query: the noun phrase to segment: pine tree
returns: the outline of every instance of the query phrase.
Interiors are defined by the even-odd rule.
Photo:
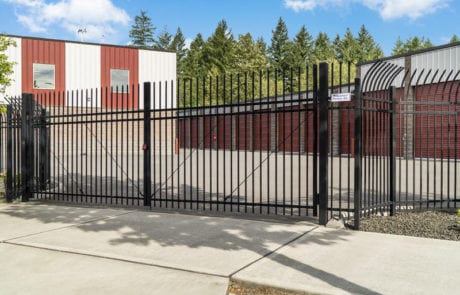
[[[267,56],[267,45],[265,41],[262,37],[261,37],[256,40],[256,46],[258,47],[261,52],[263,52],[264,56]]]
[[[205,45],[204,39],[200,33],[195,38],[191,43],[183,62],[184,66],[184,76],[189,77],[187,78],[204,77],[207,73],[207,69],[206,69],[203,57],[203,49]]]
[[[177,71],[180,75],[184,73],[184,60],[186,56],[187,52],[187,50],[185,47],[185,38],[180,28],[178,28],[170,46],[170,49],[175,51],[176,52],[177,64]]]
[[[450,40],[449,44],[450,43],[453,43],[460,42],[460,39],[458,35],[454,34]]]
[[[392,55],[397,55],[405,53],[404,43],[398,35],[398,37],[396,41],[392,51]]]
[[[132,28],[129,33],[129,37],[130,37],[134,46],[142,48],[148,48],[152,46],[154,42],[154,37],[153,37],[155,29],[152,24],[151,19],[146,13],[146,11],[141,10],[140,15],[135,17],[135,22],[132,26]]]
[[[358,57],[357,62],[364,62],[382,58],[384,55],[383,51],[379,45],[375,41],[364,25],[362,25],[357,38]]]
[[[204,48],[204,57],[208,67],[213,74],[223,74],[230,69],[233,64],[234,51],[235,41],[232,33],[227,24],[225,20],[221,20],[218,24],[214,32],[211,37],[209,37]]]
[[[154,41],[154,49],[161,50],[172,50],[172,41],[173,37],[167,30],[167,28],[164,28],[160,34],[158,35],[157,40]]]
[[[239,35],[239,37],[235,47],[235,68],[237,72],[256,72],[261,70],[266,67],[266,58],[264,50],[264,46],[260,43],[254,41],[250,33],[248,33],[243,35]]]
[[[311,63],[313,52],[313,39],[308,31],[305,26],[302,26],[298,33],[296,35],[293,41],[292,59],[291,64],[294,67],[300,67],[303,71],[307,64]]]
[[[429,39],[425,39],[424,37],[420,37],[414,36],[416,37],[409,38],[404,42],[402,42],[400,38],[396,41],[395,47],[393,49],[392,55],[395,55],[407,53],[423,49],[432,47],[433,45]]]
[[[271,66],[280,71],[286,71],[289,67],[288,63],[289,43],[290,43],[288,35],[288,30],[286,25],[282,18],[279,18],[278,23],[275,29],[272,33],[271,45],[268,50],[270,58]]]
[[[314,62],[317,62],[330,60],[334,58],[334,50],[330,40],[327,34],[322,32],[320,32],[315,40],[314,44],[313,57]]]
[[[348,27],[344,36],[341,40],[339,35],[337,35],[333,43],[334,48],[337,60],[344,63],[351,63],[356,64],[359,59],[359,53],[358,44],[351,31]]]

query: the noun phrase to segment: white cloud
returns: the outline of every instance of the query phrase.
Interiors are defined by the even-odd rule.
[[[297,12],[304,10],[313,10],[318,7],[322,7],[335,6],[341,5],[346,2],[342,0],[284,0],[285,6]]]
[[[414,20],[428,14],[434,13],[436,11],[443,8],[447,7],[449,1],[443,0],[362,0],[361,2],[366,6],[371,9],[378,11],[383,19],[391,19],[402,18],[407,17]]]
[[[347,1],[343,0],[284,0],[285,6],[297,12],[304,10],[304,11],[313,10],[319,7],[326,8],[333,6],[339,6],[348,5],[352,3],[358,3],[367,7],[368,8],[378,12],[383,19],[387,20],[401,18],[409,18],[414,20],[428,14],[433,13],[438,10],[447,7],[450,0],[351,0]]]
[[[117,32],[116,26],[127,26],[130,19],[126,11],[114,5],[111,0],[61,0],[53,2],[42,0],[2,0],[15,5],[18,21],[26,27],[32,32],[45,32],[56,25],[72,33],[78,38],[83,38],[86,40],[94,40],[101,41]],[[80,35],[77,30],[85,28],[84,36]]]

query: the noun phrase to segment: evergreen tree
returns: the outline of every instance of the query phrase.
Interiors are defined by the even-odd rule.
[[[142,48],[148,48],[152,46],[154,42],[154,37],[153,37],[155,29],[152,24],[151,19],[146,13],[146,11],[141,10],[140,15],[135,16],[135,22],[132,27],[129,33],[129,37],[130,37],[134,46]]]
[[[256,45],[259,49],[266,57],[267,55],[267,45],[265,41],[262,37],[261,37],[256,40]]]
[[[334,58],[334,50],[330,40],[327,34],[322,32],[320,32],[315,40],[314,44],[313,57],[313,61],[316,62],[325,61],[330,60]]]
[[[364,25],[362,25],[357,38],[358,58],[357,62],[363,62],[383,58],[384,56],[383,50],[381,48],[375,41]]]
[[[288,59],[288,55],[290,47],[289,44],[290,43],[288,35],[288,30],[286,25],[282,18],[280,17],[277,25],[275,29],[272,33],[271,45],[268,50],[270,58],[271,66],[281,71],[285,71],[289,68]]]
[[[177,71],[180,75],[184,73],[184,60],[186,56],[187,50],[185,47],[185,38],[180,28],[178,28],[170,46],[170,49],[175,51],[176,52],[177,62]]]
[[[426,39],[423,37],[420,38],[416,36],[415,37],[409,38],[404,42],[398,37],[394,48],[393,49],[392,55],[404,54],[405,53],[412,52],[418,50],[432,47],[433,45],[429,39]]]
[[[173,36],[167,31],[167,28],[164,28],[162,32],[158,35],[157,40],[154,41],[154,45],[153,47],[158,50],[172,50],[172,40]]]
[[[450,43],[453,43],[460,42],[460,39],[458,35],[454,34],[450,40],[449,44]]]
[[[296,35],[293,41],[292,52],[292,57],[291,66],[295,67],[299,67],[303,70],[305,69],[306,65],[311,63],[312,59],[313,51],[313,39],[304,24]]]
[[[392,51],[392,55],[396,55],[400,54],[405,53],[404,43],[401,39],[399,35],[396,41]]]
[[[344,36],[341,40],[339,35],[337,35],[333,43],[333,46],[335,51],[336,57],[340,62],[347,63],[351,63],[356,64],[359,60],[359,52],[357,40],[354,37],[350,29],[348,27]]]
[[[266,58],[264,50],[264,46],[260,43],[254,41],[250,33],[243,35],[239,35],[239,37],[235,47],[235,68],[237,72],[256,72],[261,70],[266,67]]]
[[[201,34],[198,34],[195,38],[191,43],[183,62],[184,66],[184,76],[189,78],[200,77],[204,77],[207,73],[207,71],[204,63],[203,54],[203,50],[205,43],[203,38]]]
[[[8,57],[4,52],[11,46],[16,46],[16,43],[11,39],[2,35],[0,35],[0,93],[4,93],[6,86],[10,86],[11,80],[10,75],[13,74],[13,67],[14,63],[9,61],[8,62]]]
[[[235,41],[232,33],[227,24],[225,20],[221,20],[218,24],[214,32],[211,37],[209,37],[204,48],[204,58],[209,70],[214,74],[223,74],[230,69],[233,64]]]

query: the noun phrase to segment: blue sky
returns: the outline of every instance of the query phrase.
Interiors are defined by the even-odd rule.
[[[235,36],[249,32],[256,38],[263,37],[268,44],[279,17],[283,18],[287,24],[291,37],[295,35],[302,25],[306,25],[310,33],[315,36],[321,31],[326,32],[333,39],[338,32],[342,36],[348,26],[355,34],[364,23],[386,54],[390,54],[398,35],[403,39],[417,35],[427,37],[436,45],[446,44],[453,34],[460,35],[460,1],[456,0],[0,0],[0,32],[8,34],[72,40],[77,40],[124,45],[129,43],[129,31],[135,16],[145,9],[159,32],[166,29],[172,33],[180,26],[187,39],[192,40],[199,32],[206,38],[211,34],[220,20],[225,19]],[[81,29],[85,29],[86,33],[77,33]]]

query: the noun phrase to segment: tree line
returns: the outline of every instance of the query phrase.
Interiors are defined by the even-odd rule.
[[[363,24],[356,36],[348,27],[343,35],[337,34],[334,38],[330,38],[326,33],[321,32],[316,36],[312,36],[305,25],[300,28],[294,38],[290,39],[288,29],[283,19],[279,18],[269,43],[262,38],[254,38],[251,33],[239,34],[236,38],[225,20],[220,21],[211,36],[206,39],[199,32],[187,49],[184,35],[179,27],[174,35],[164,29],[155,35],[156,28],[152,25],[152,20],[144,10],[136,17],[129,35],[134,46],[162,50],[169,50],[177,52],[177,72],[179,77],[185,78],[215,76],[234,73],[257,72],[270,68],[282,73],[292,68],[299,68],[303,70],[307,65],[324,61],[333,63],[356,64],[384,57],[383,50]],[[430,40],[423,37],[416,36],[403,41],[398,37],[393,48],[392,55],[397,55],[433,46]],[[454,35],[450,42],[459,42],[458,36]]]

